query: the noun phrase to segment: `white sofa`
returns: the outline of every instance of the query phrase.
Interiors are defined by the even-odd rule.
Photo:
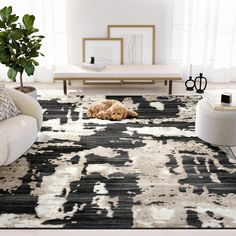
[[[15,103],[17,107],[21,112],[20,114],[15,117],[10,118],[6,120],[0,121],[0,165],[7,165],[11,163],[17,159],[25,153],[32,145],[36,141],[38,132],[41,128],[42,124],[42,109],[39,103],[33,98],[14,89],[7,89],[11,97]]]

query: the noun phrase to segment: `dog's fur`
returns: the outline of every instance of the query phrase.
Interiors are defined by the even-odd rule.
[[[120,101],[114,100],[106,100],[98,103],[94,103],[89,106],[87,110],[87,116],[92,118],[96,118],[110,120],[114,120],[118,121],[126,118],[127,117],[138,117],[138,113],[135,112],[127,109]]]

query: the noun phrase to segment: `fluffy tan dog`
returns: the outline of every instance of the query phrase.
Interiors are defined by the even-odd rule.
[[[87,116],[93,118],[105,119],[110,120],[116,120],[118,121],[126,118],[127,117],[138,117],[138,115],[136,112],[128,110],[122,103],[116,100],[106,100],[98,103],[94,103],[89,106],[87,110]]]

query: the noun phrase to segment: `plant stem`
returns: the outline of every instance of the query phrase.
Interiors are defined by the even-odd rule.
[[[20,90],[23,91],[23,78],[22,77],[23,73],[20,73]]]

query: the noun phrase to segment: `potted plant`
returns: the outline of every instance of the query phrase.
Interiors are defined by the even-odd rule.
[[[9,68],[7,75],[12,81],[16,81],[16,77],[19,73],[20,77],[20,87],[17,87],[16,89],[36,97],[37,93],[35,88],[31,87],[25,87],[23,84],[23,74],[25,71],[28,76],[34,75],[35,67],[40,64],[34,59],[41,55],[44,56],[43,54],[39,52],[41,46],[41,42],[44,36],[35,34],[40,30],[34,27],[35,16],[26,14],[22,17],[22,22],[19,22],[19,16],[12,13],[12,6],[2,8],[0,11],[0,62]]]

